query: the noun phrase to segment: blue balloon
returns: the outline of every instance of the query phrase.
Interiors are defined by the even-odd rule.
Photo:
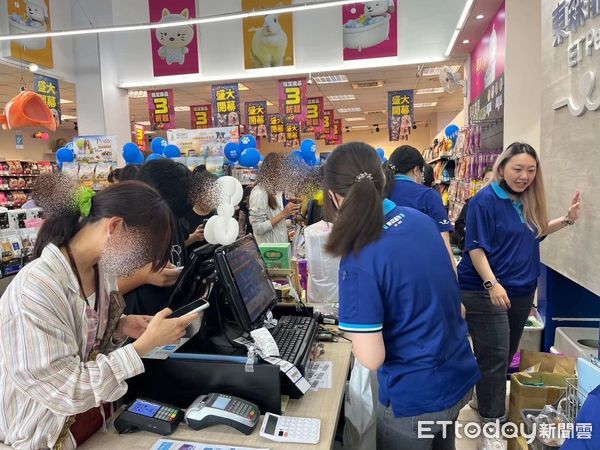
[[[377,153],[380,159],[383,161],[387,158],[385,158],[385,153],[383,149],[381,148],[377,148]]]
[[[224,150],[224,154],[227,159],[232,162],[236,162],[238,161],[240,157],[241,151],[239,144],[238,144],[234,142],[230,142],[225,145]]]
[[[261,156],[259,151],[255,148],[248,148],[244,150],[240,154],[239,164],[244,167],[256,167],[260,161]]]
[[[310,139],[306,139],[302,141],[300,150],[302,154],[304,159],[310,159],[316,154],[317,146],[314,140]]]
[[[172,144],[168,145],[164,148],[164,156],[168,158],[171,158],[180,157],[181,155],[180,149],[176,146]]]
[[[308,166],[313,166],[317,165],[318,161],[316,154],[313,154],[312,157],[306,158],[304,158],[304,160]]]
[[[131,164],[140,165],[144,163],[144,155],[139,149],[138,151],[138,155],[137,155],[135,160],[131,162]]]
[[[148,162],[153,160],[162,159],[163,157],[163,155],[156,153],[150,153],[146,158],[145,162]]]
[[[162,137],[156,137],[152,139],[151,144],[151,148],[154,154],[155,153],[163,155],[164,151],[164,150],[167,145],[167,141]]]
[[[140,150],[139,149],[137,145],[131,142],[124,144],[123,149],[122,156],[126,163],[132,163],[136,161],[139,157]]]
[[[74,144],[71,140],[71,142],[69,142],[63,147],[68,149],[70,150],[74,150]]]
[[[296,150],[291,153],[292,158],[293,157],[301,160],[305,160],[304,159],[302,152],[300,150]]]
[[[239,144],[240,152],[241,152],[246,149],[253,148],[257,149],[257,142],[255,137],[251,135],[244,135],[240,140]]]
[[[460,129],[457,125],[453,124],[451,124],[446,127],[445,132],[445,136],[449,139],[453,140],[454,141],[458,136]]]
[[[74,152],[70,149],[65,147],[61,147],[56,153],[56,157],[58,162],[62,163],[66,162],[70,162],[74,161],[74,156],[75,158]]]

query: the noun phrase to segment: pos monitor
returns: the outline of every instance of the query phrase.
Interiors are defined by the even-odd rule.
[[[242,329],[247,332],[262,326],[267,313],[277,302],[277,296],[273,286],[268,276],[256,242],[251,234],[230,245],[221,247],[215,252],[215,259],[221,280],[221,284],[225,291],[237,320]]]

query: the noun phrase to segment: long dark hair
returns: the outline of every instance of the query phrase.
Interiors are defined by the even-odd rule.
[[[268,205],[271,210],[276,210],[279,206],[276,194],[282,190],[283,190],[282,182],[285,177],[287,157],[285,155],[272,152],[267,154],[259,169],[257,176],[257,185],[260,185],[266,192],[268,196]]]
[[[39,232],[34,251],[35,257],[39,257],[45,247],[49,244],[60,246],[67,244],[86,224],[94,223],[104,218],[121,217],[127,227],[143,230],[151,238],[151,258],[152,270],[156,271],[166,266],[170,256],[171,246],[174,238],[175,222],[169,206],[156,190],[145,184],[137,181],[124,181],[110,186],[95,195],[92,199],[90,214],[86,217],[82,217],[73,199],[65,199],[64,207],[54,208],[54,213],[46,218]],[[41,200],[40,206],[44,207],[44,200]]]
[[[425,166],[425,162],[421,153],[415,148],[409,145],[403,145],[396,148],[385,165],[384,169],[386,180],[386,185],[384,194],[387,199],[391,196],[395,182],[395,175],[409,173],[414,167],[418,167],[424,171]]]
[[[326,250],[333,255],[345,257],[352,252],[359,253],[365,246],[379,238],[383,228],[384,218],[382,202],[385,179],[376,150],[368,144],[360,142],[353,142],[339,146],[327,159],[325,166],[324,184],[325,194],[330,201],[324,201],[326,216],[331,220],[335,216],[335,224],[327,243]],[[335,206],[329,196],[330,191],[345,198],[339,210],[335,213]]]
[[[185,165],[166,158],[153,160],[143,164],[138,177],[139,180],[148,184],[157,190],[166,201],[177,218],[183,218],[192,208],[192,173]]]

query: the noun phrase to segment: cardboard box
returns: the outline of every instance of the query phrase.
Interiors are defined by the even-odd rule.
[[[284,269],[288,270],[291,269],[291,244],[287,243],[267,243],[259,245],[261,256],[267,269]]]

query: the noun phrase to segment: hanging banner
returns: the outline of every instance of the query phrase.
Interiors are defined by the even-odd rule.
[[[152,130],[166,130],[176,128],[175,119],[174,102],[174,98],[172,89],[162,89],[164,90],[147,91],[149,113]]]
[[[154,74],[155,77],[199,73],[198,41],[195,26],[189,25],[180,25],[172,27],[155,29],[150,31]],[[196,17],[196,9],[195,0],[148,0],[150,22],[155,23],[181,22]]]
[[[144,126],[136,123],[134,126],[135,140],[136,145],[138,146],[141,151],[145,151],[146,149],[145,129]]]
[[[333,121],[333,125],[330,136],[325,136],[325,145],[341,145],[343,141],[342,130],[342,119],[337,119]]]
[[[285,122],[285,139],[286,137],[285,146],[287,148],[291,148],[298,149],[300,145],[300,126],[299,122],[289,120]]]
[[[51,111],[55,118],[57,125],[62,123],[61,113],[59,81],[57,79],[37,74],[33,74],[33,91],[41,96],[44,101]]]
[[[259,101],[255,102],[245,102],[246,120],[246,134],[250,134],[257,137],[267,137],[268,135],[266,119],[267,103],[266,101]]]
[[[196,105],[190,106],[191,122],[191,129],[203,129],[212,128],[213,124],[212,109],[212,105],[208,104],[202,105]]]
[[[279,114],[268,114],[268,128],[269,142],[274,143],[286,143],[286,136],[284,122]]]
[[[376,2],[362,2],[344,5],[342,16],[343,40],[343,57],[344,61],[363,59],[387,57],[394,57],[398,55],[398,38],[396,0],[383,0]]]
[[[403,90],[401,91],[392,91],[388,92],[388,119],[389,141],[398,141],[402,139],[407,139],[414,122],[414,90]]]
[[[279,107],[280,115],[286,120],[302,123],[306,121],[307,107],[307,78],[300,78],[298,79],[279,80]]]
[[[32,33],[43,33],[51,30],[50,0],[29,0],[25,1],[7,1],[8,28],[9,34]],[[38,37],[36,38],[10,41],[10,57],[17,59],[21,59],[25,61],[49,68],[53,68],[53,61],[52,42],[51,38]]]
[[[308,133],[318,133],[323,131],[324,121],[323,111],[324,105],[324,101],[323,97],[314,97],[312,98],[307,98],[307,112],[306,121],[303,132]]]
[[[266,68],[271,67],[294,66],[294,45],[292,12],[283,14],[251,17],[243,19],[244,55],[245,69]],[[242,0],[242,11],[249,11],[291,6],[293,0]]]
[[[323,139],[327,136],[332,135],[332,129],[334,121],[334,110],[323,110],[323,131],[319,133],[315,133],[315,139]]]
[[[213,121],[213,125],[218,127],[233,126],[240,126],[240,100],[238,83],[231,83],[233,84],[219,85],[212,85],[212,101],[214,117]]]

